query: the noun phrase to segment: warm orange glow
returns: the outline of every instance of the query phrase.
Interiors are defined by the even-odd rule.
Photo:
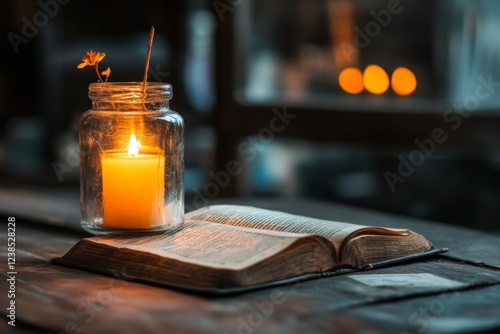
[[[134,134],[132,134],[129,141],[128,154],[130,156],[137,156],[139,152],[139,150],[140,142],[138,142]]]
[[[356,94],[360,93],[363,89],[363,76],[360,70],[356,68],[350,67],[341,71],[338,78],[340,87],[346,92],[350,94]]]
[[[105,152],[102,157],[102,186],[104,219],[103,224],[106,228],[121,229],[150,229],[163,223],[164,176],[165,162],[164,154],[139,154],[140,144],[135,135],[131,135],[128,150],[128,154],[124,152]]]
[[[363,79],[364,85],[367,90],[368,91],[373,94],[382,94],[386,92],[389,87],[389,78],[387,74],[384,69],[377,65],[369,65],[365,70],[363,75]]]
[[[410,69],[403,67],[399,67],[393,72],[391,80],[391,86],[395,93],[402,96],[407,95],[413,93],[417,86],[417,80],[414,74]]]

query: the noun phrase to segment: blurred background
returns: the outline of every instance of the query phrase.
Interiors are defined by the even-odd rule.
[[[2,0],[0,13],[3,36],[2,61],[0,65],[0,186],[25,187],[52,187],[78,191],[78,118],[92,106],[87,96],[89,84],[97,79],[91,69],[77,70],[76,66],[89,49],[107,53],[101,68],[112,67],[110,81],[141,81],[150,26],[156,30],[148,80],[172,83],[175,94],[169,105],[186,119],[185,146],[185,173],[186,209],[207,205],[211,199],[232,196],[277,196],[304,197],[336,202],[491,231],[500,231],[500,90],[500,2],[495,0],[447,0],[425,1],[395,0],[188,0],[184,1]]]

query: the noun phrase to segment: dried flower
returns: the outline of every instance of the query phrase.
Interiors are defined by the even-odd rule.
[[[86,55],[82,58],[82,62],[76,68],[81,69],[87,66],[93,66],[97,74],[99,83],[100,82],[107,82],[108,79],[111,72],[110,68],[108,66],[108,69],[102,72],[102,75],[106,76],[106,81],[103,81],[100,73],[99,72],[98,65],[100,61],[102,61],[106,54],[101,52],[94,52],[91,50],[90,52],[86,52]]]
[[[106,70],[101,72],[102,75],[106,77],[105,81],[106,83],[108,79],[111,72],[111,70],[109,66]]]
[[[107,55],[104,53],[98,52],[94,52],[91,50],[90,52],[86,52],[86,56],[82,58],[82,63],[78,65],[77,69],[85,68],[83,67],[90,66],[94,66],[101,61]]]

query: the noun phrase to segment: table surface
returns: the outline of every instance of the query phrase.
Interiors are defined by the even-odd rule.
[[[347,221],[359,224],[409,228],[424,235],[437,246],[451,248],[448,253],[428,259],[375,270],[309,281],[231,296],[212,298],[187,293],[163,287],[121,280],[98,274],[51,264],[50,259],[61,256],[86,234],[79,226],[79,200],[77,194],[46,190],[26,191],[0,188],[0,218],[6,222],[8,216],[16,216],[16,327],[8,326],[5,316],[9,286],[7,279],[7,227],[1,230],[0,268],[4,278],[0,280],[0,297],[4,321],[0,322],[0,333],[257,333],[428,333],[497,332],[500,328],[500,236],[443,224],[384,214],[352,207],[303,199],[229,199],[213,202],[251,205],[331,220]],[[375,286],[361,283],[352,276],[387,275],[430,274],[461,283],[459,287],[444,287],[437,284],[414,285]]]

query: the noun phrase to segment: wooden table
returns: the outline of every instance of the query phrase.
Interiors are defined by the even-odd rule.
[[[8,216],[16,216],[16,328],[8,325],[6,316],[7,294],[9,287],[7,280],[7,227],[1,229],[1,265],[0,296],[3,319],[0,323],[0,333],[273,333],[421,333],[498,332],[500,325],[500,237],[464,228],[388,215],[335,204],[299,199],[241,199],[218,201],[224,203],[247,204],[320,218],[342,220],[362,224],[409,228],[424,235],[438,246],[451,248],[448,253],[426,260],[355,274],[360,275],[389,274],[417,274],[428,273],[463,284],[457,288],[400,285],[402,286],[380,287],[360,283],[349,275],[327,278],[221,298],[210,298],[182,292],[162,287],[127,281],[79,270],[51,264],[49,259],[61,256],[81,238],[87,235],[79,228],[79,203],[77,194],[41,190],[33,191],[0,190],[0,215],[5,227]],[[270,301],[272,294],[282,296],[277,302]]]

